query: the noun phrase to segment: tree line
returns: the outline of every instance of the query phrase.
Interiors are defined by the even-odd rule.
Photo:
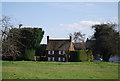
[[[44,33],[45,32],[41,29],[43,28],[20,28],[21,24],[20,23],[19,28],[14,28],[14,26],[9,22],[11,22],[9,17],[5,16],[3,16],[3,17],[0,21],[1,23],[2,21],[1,35],[0,33],[2,44],[2,51],[3,59],[12,58],[10,59],[15,60],[33,60],[35,55],[37,55],[41,54],[41,55],[45,56],[45,49],[46,45],[40,45],[40,43],[43,37]],[[89,47],[90,47],[90,51],[91,49],[95,58],[96,57],[99,55],[103,58],[103,61],[108,61],[111,55],[116,55],[120,54],[120,35],[119,31],[116,30],[117,25],[113,23],[107,23],[105,24],[96,24],[91,27],[94,29],[94,33],[93,35],[89,40],[93,41]],[[75,33],[69,35],[73,37],[73,41],[74,43],[78,43],[80,42],[82,46],[82,50],[86,50],[85,34],[83,34],[80,32],[73,32]],[[38,51],[41,50],[43,51]],[[36,54],[37,53],[38,53],[40,54]],[[9,55],[9,58],[8,57]]]
[[[95,60],[98,56],[100,57],[104,60],[102,61],[109,61],[109,59],[110,57],[115,55],[119,57],[120,57],[119,55],[120,53],[120,32],[117,30],[116,30],[118,26],[116,25],[118,24],[110,23],[103,24],[105,23],[101,24],[96,24],[91,27],[94,29],[94,34],[90,37],[92,38],[87,39],[86,43],[85,41],[84,43],[85,38],[85,34],[83,34],[80,32],[73,32],[75,33],[69,35],[72,35],[74,41],[72,42],[77,43],[82,43],[82,49],[84,50],[88,49],[86,47],[87,42],[88,40],[92,42],[90,42],[91,44],[89,46],[89,50],[92,50]]]

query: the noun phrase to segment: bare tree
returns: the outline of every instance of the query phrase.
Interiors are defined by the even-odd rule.
[[[70,32],[70,36],[72,36],[74,44],[75,43],[81,43],[82,47],[81,45],[82,49],[86,49],[85,46],[85,34],[82,34],[79,30],[78,32],[74,32],[72,35]]]
[[[10,22],[11,22],[10,18],[6,16],[3,16],[1,20],[0,20],[2,28],[1,29],[1,34],[0,35],[1,35],[2,49],[2,54],[5,55],[9,55],[13,57],[13,60],[15,60],[17,55],[18,57],[20,53],[20,51],[18,49],[18,44],[20,44],[19,38],[20,39],[21,38],[20,35],[19,31],[16,31],[15,27],[14,29],[13,26]]]

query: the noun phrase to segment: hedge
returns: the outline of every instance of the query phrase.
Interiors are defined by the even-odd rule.
[[[69,56],[69,61],[75,62],[86,61],[91,61],[92,59],[92,52],[89,50],[77,50],[73,51],[70,51]]]
[[[92,61],[94,59],[93,56],[93,55],[91,50],[87,50],[86,52],[87,56],[87,60],[90,61]]]

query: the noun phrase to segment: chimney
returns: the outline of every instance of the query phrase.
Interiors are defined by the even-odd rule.
[[[70,42],[72,42],[72,36],[70,36]]]
[[[20,27],[24,24],[19,24],[19,28],[22,28]]]
[[[49,37],[49,36],[47,36],[47,43],[48,45]]]

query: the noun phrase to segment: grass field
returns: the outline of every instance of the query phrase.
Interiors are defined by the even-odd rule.
[[[118,79],[118,64],[109,64],[109,62],[72,62],[68,63],[52,62],[42,62],[26,61],[2,61],[2,78],[5,79]]]

